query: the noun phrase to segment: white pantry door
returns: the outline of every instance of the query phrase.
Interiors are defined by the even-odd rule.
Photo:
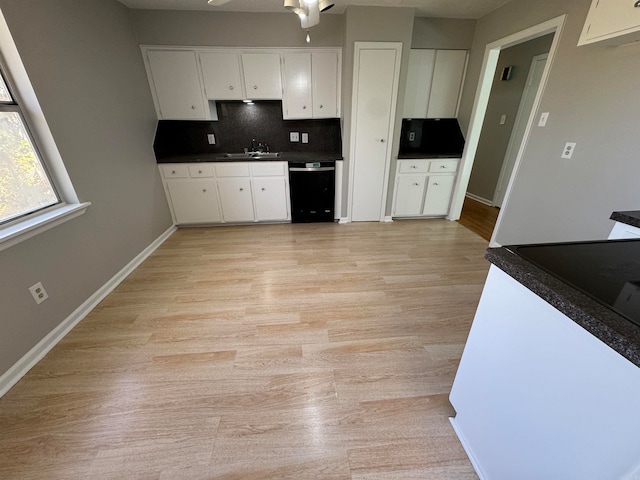
[[[400,43],[356,42],[355,50],[353,104],[351,138],[351,221],[384,221],[388,184],[392,137],[394,128],[400,63],[402,46]]]

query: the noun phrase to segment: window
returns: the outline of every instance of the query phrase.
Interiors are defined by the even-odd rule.
[[[59,203],[60,200],[42,162],[25,123],[20,107],[11,93],[4,78],[4,74],[0,70],[0,223],[4,223],[35,212]]]
[[[36,96],[4,17],[0,9],[0,251],[63,223],[84,213],[91,203],[79,201]]]

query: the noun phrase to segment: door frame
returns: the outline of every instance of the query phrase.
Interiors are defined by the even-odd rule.
[[[493,80],[501,50],[551,33],[555,33],[538,91],[536,95],[514,166],[512,177],[516,175],[531,131],[558,47],[562,31],[566,18],[566,14],[557,17],[490,43],[486,46],[466,140],[460,166],[460,173],[456,181],[448,220],[459,220],[476,154],[489,100]],[[500,212],[490,243],[490,247],[501,246],[494,241],[500,226],[504,208]],[[506,191],[503,205],[507,204],[513,185],[511,181]]]
[[[532,57],[528,76],[526,82],[525,88],[522,93],[519,107],[516,116],[508,145],[502,165],[498,181],[493,196],[492,205],[501,207],[504,203],[508,186],[514,176],[514,169],[513,167],[507,179],[509,160],[514,154],[517,156],[518,151],[514,149],[521,147],[519,146],[527,141],[524,136],[526,133],[526,123],[522,138],[519,144],[516,144],[516,139],[515,134],[519,129],[524,121],[527,120],[531,113],[525,109],[524,99],[529,94],[532,87],[531,83],[535,72],[535,67],[538,62],[545,60],[545,67],[548,60],[548,53],[544,53]],[[500,190],[504,182],[506,182],[504,189],[505,194],[502,195],[502,203],[498,206],[496,201]],[[535,87],[540,89],[540,83]],[[513,164],[515,168],[515,158]]]
[[[392,98],[386,151],[385,168],[379,221],[384,222],[388,195],[391,160],[396,117],[399,80],[403,46],[402,42],[354,42],[354,54],[351,111],[349,166],[349,182],[347,200],[347,223],[352,221],[353,198],[356,146],[354,141],[357,127],[357,115],[359,72],[360,51],[371,49],[396,50],[396,60],[394,68],[394,80],[392,90]]]

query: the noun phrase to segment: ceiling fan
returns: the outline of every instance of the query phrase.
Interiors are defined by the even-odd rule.
[[[284,0],[284,8],[298,15],[300,19],[302,28],[307,30],[306,42],[310,42],[309,28],[319,24],[320,19],[319,18],[320,13],[327,11],[335,5],[333,1],[329,0]],[[208,4],[212,6],[221,6],[231,1],[232,0],[208,0]]]

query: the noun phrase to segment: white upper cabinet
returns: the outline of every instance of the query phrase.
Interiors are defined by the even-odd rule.
[[[459,100],[467,62],[467,51],[458,50],[411,49],[410,53],[404,105],[403,110],[403,118],[456,118]]]
[[[309,52],[285,53],[283,57],[283,83],[284,87],[283,106],[283,115],[284,119],[307,118],[339,118],[339,76],[340,72],[339,65],[340,60],[338,51],[313,51]]]
[[[467,61],[467,52],[463,50],[438,50],[436,54],[428,108],[427,111],[427,118],[456,118],[461,88]]]
[[[640,4],[635,0],[593,0],[578,44],[583,45],[603,41],[613,45],[632,42],[640,39]]]
[[[313,118],[336,118],[340,117],[340,67],[340,56],[338,51],[331,52],[312,52],[312,78],[313,100]]]
[[[247,98],[252,99],[274,99],[272,100],[282,99],[282,87],[280,57],[280,53],[242,53],[241,58],[246,92]]]
[[[146,57],[150,83],[159,119],[196,119],[201,120],[210,118],[209,109],[203,93],[195,52],[191,51],[163,50],[146,50]]]
[[[288,53],[284,55],[283,66],[284,89],[285,94],[283,98],[283,117],[287,119],[302,118],[311,118],[313,114],[312,93],[312,65],[310,53]]]
[[[199,55],[203,77],[203,81],[207,98],[214,100],[241,100],[246,98],[244,88],[239,54],[235,52],[230,53],[222,52],[201,52]]]
[[[435,61],[436,50],[426,49],[412,49],[410,52],[405,97],[403,112],[403,118],[426,118]]]

